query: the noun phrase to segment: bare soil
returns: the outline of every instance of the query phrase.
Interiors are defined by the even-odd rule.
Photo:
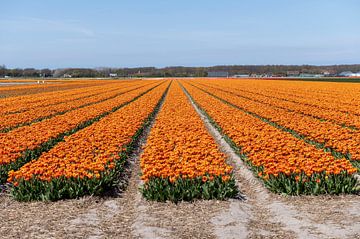
[[[360,197],[356,195],[328,196],[309,196],[293,197],[278,195],[269,192],[243,163],[221,136],[210,124],[204,116],[202,116],[207,128],[217,141],[221,150],[228,154],[228,162],[234,166],[236,180],[244,199],[231,199],[227,201],[216,201],[218,200],[175,203],[162,203],[145,201],[139,190],[141,186],[139,160],[141,146],[130,160],[128,185],[125,191],[111,197],[86,197],[76,200],[66,200],[55,202],[39,202],[21,203],[14,201],[8,194],[0,193],[0,238],[226,238],[345,238],[360,238]],[[144,146],[148,129],[141,141]]]

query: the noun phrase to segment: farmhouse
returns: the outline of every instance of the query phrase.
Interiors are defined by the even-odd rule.
[[[286,74],[288,77],[294,77],[299,76],[300,72],[298,71],[287,71]]]

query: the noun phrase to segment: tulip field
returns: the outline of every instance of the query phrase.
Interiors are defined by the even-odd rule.
[[[241,87],[244,82],[240,81],[229,82],[205,81],[198,81],[185,82],[187,90],[196,102],[211,119],[213,123],[226,137],[228,141],[255,173],[271,191],[293,195],[306,194],[337,193],[354,193],[358,191],[358,181],[354,176],[359,169],[358,156],[359,135],[356,129],[311,116],[311,111],[306,111],[308,114],[298,113],[292,108],[278,107],[282,101],[277,104],[268,104],[273,98],[271,93],[262,104],[255,89]],[[247,96],[247,92],[253,92],[253,98]],[[285,103],[292,102],[286,98]]]
[[[238,198],[242,190],[237,184],[236,174],[242,174],[241,170],[234,170],[234,164],[221,149],[219,143],[204,122],[204,118],[216,129],[262,185],[271,192],[285,195],[358,194],[360,189],[358,172],[360,168],[360,85],[353,83],[339,83],[236,79],[195,78],[191,79],[118,80],[88,80],[56,81],[52,84],[0,87],[0,184],[18,201],[51,201],[81,197],[87,195],[104,195],[116,187],[123,178],[133,153],[140,148],[140,137],[145,141],[139,157],[141,183],[138,188],[144,199],[158,201],[192,201],[196,199],[219,199]]]

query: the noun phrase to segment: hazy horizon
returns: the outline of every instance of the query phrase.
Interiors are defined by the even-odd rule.
[[[288,1],[283,0],[267,1],[262,0],[248,1],[183,1],[179,2],[159,1],[154,2],[144,1],[117,1],[111,0],[104,2],[76,1],[35,1],[15,0],[2,3],[4,10],[0,17],[0,63],[10,68],[38,68],[114,67],[118,68],[133,67],[201,66],[232,65],[324,65],[360,64],[360,32],[356,30],[360,19],[360,3],[354,0],[341,1],[337,0],[331,1],[320,0]]]

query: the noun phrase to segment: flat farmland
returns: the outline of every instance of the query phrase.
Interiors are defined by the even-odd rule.
[[[20,238],[27,234],[32,238],[281,238],[360,238],[360,83],[288,81],[284,80],[209,78],[170,78],[149,80],[59,80],[52,83],[5,86],[0,86],[0,221],[0,237]]]

